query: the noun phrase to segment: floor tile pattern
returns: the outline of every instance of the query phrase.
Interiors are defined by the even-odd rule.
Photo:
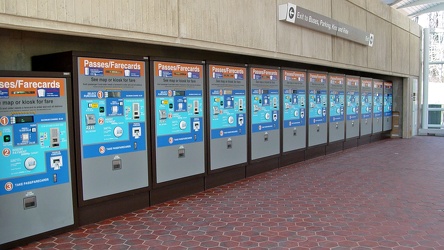
[[[19,249],[249,249],[397,249],[444,249],[444,137],[416,137],[412,139],[391,139],[373,143],[278,169],[192,195],[83,227],[74,231],[29,244]]]

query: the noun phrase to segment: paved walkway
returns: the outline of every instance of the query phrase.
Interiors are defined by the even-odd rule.
[[[389,139],[282,168],[176,200],[147,208],[139,211],[83,227],[75,231],[30,244],[20,249],[211,249],[411,249],[444,249],[444,137],[416,137],[412,139]]]

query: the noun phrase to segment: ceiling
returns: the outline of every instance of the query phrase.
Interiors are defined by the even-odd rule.
[[[444,0],[380,0],[383,2],[412,18],[416,17],[422,14],[433,12],[444,11]]]

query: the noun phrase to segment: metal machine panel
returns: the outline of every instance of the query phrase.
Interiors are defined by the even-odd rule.
[[[209,65],[208,75],[209,83],[209,87],[208,91],[209,101],[207,114],[210,119],[210,169],[213,170],[247,162],[247,135],[246,131],[247,127],[247,109],[248,105],[246,96],[247,90],[247,72],[245,67],[238,67],[218,65]]]
[[[0,159],[0,245],[24,238],[53,230],[70,226],[75,224],[74,216],[71,168],[70,139],[68,107],[67,79],[62,75],[42,76],[42,74],[34,74],[23,71],[19,76],[0,72],[0,94],[1,98],[0,115],[0,149],[2,153]]]
[[[274,155],[279,154],[280,150],[280,103],[279,80],[279,69],[257,68],[253,68],[250,68],[250,81],[251,125],[251,159],[253,160]]]
[[[366,78],[361,78],[361,89],[360,91],[361,95],[360,100],[361,98],[361,105],[360,128],[360,136],[366,135],[370,135],[372,132],[372,105],[373,93],[372,95],[373,84],[372,79]]]
[[[328,108],[328,119],[329,131],[328,135],[330,143],[337,141],[343,141],[345,137],[344,110],[345,76],[343,75],[328,74],[329,89]]]
[[[308,110],[308,147],[327,143],[327,77],[327,73],[315,72],[308,72],[308,99],[307,104],[309,105]]]
[[[124,60],[116,58],[100,58],[76,57],[78,82],[73,83],[78,86],[79,103],[75,104],[79,107],[78,117],[80,126],[81,170],[83,191],[82,196],[84,201],[145,187],[149,186],[148,165],[147,125],[146,90],[146,61],[140,60]]]
[[[357,137],[359,136],[359,131],[360,127],[359,123],[360,105],[360,94],[359,90],[360,86],[360,78],[356,76],[346,76],[346,139]]]
[[[372,132],[373,134],[378,133],[382,131],[383,119],[383,81],[381,80],[375,80],[374,78],[373,83],[373,119]]]
[[[159,183],[205,173],[204,126],[203,79],[203,65],[185,63],[154,61],[154,77],[155,127],[155,140],[156,146],[155,159],[155,163],[156,182]]]
[[[392,128],[392,118],[393,98],[393,83],[391,82],[384,82],[384,91],[383,95],[384,95],[383,108],[384,112],[383,115],[383,131],[390,131]]]
[[[283,152],[286,152],[294,150],[301,149],[306,147],[306,97],[307,93],[306,80],[306,72],[298,70],[283,70],[282,73],[283,101],[283,108],[282,106],[283,114]]]

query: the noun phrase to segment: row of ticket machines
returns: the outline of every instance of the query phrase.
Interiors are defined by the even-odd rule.
[[[120,197],[133,190],[153,190],[157,187],[194,176],[202,176],[235,166],[244,165],[270,157],[391,130],[393,90],[391,82],[345,75],[261,66],[238,66],[197,62],[181,62],[169,60],[151,60],[141,57],[119,56],[105,56],[89,53],[67,52],[40,56],[32,58],[33,72],[0,72],[0,132],[2,153],[0,163],[0,245],[71,226],[76,224],[75,214],[85,206],[110,200],[116,195]],[[71,73],[46,73],[56,71]]]

